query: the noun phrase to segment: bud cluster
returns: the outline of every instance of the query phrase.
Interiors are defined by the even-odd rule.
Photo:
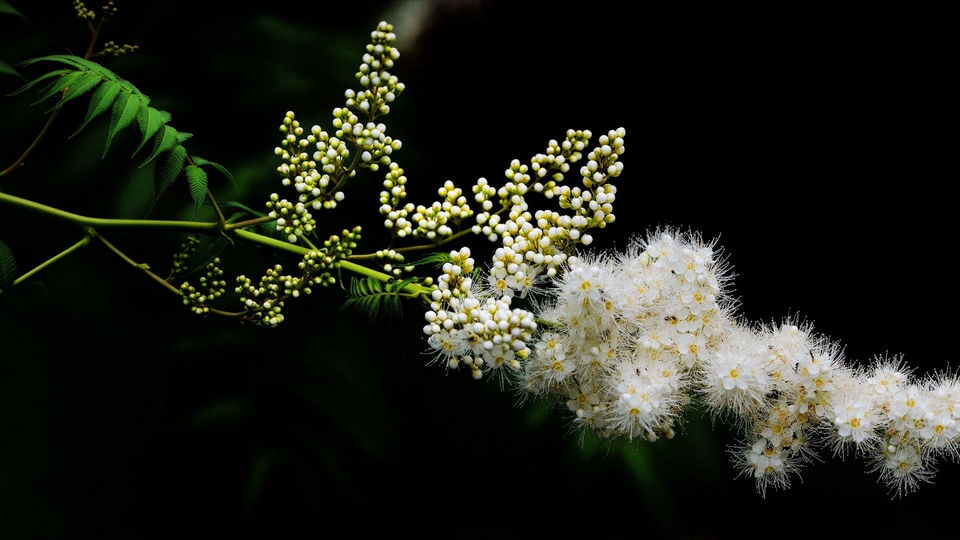
[[[244,275],[237,276],[235,290],[246,309],[246,318],[271,327],[279,325],[284,319],[282,311],[287,299],[311,294],[314,286],[329,286],[337,281],[330,272],[336,269],[340,261],[349,256],[356,247],[361,235],[361,227],[356,227],[352,230],[343,230],[340,236],[334,235],[325,241],[321,249],[308,251],[298,264],[299,275],[284,274],[282,265],[276,264],[261,277],[258,284],[254,285],[252,280]]]
[[[220,266],[220,258],[215,258],[206,265],[206,274],[198,278],[199,287],[195,287],[185,280],[180,287],[180,292],[183,298],[183,304],[189,306],[194,313],[205,314],[210,310],[209,303],[219,297],[226,292],[226,282],[223,278],[224,272]]]
[[[191,234],[186,237],[180,245],[178,250],[173,256],[170,274],[168,280],[187,271],[186,265],[190,258],[196,251],[200,243],[200,238],[196,235]]]
[[[140,49],[138,45],[126,44],[119,44],[112,40],[105,42],[99,54],[113,56],[121,56],[121,55],[135,52]]]
[[[285,135],[275,153],[283,161],[278,168],[284,186],[293,187],[298,194],[296,203],[273,193],[267,203],[268,216],[276,221],[277,229],[292,242],[313,232],[317,226],[310,210],[332,209],[344,200],[343,186],[347,180],[355,176],[359,167],[377,171],[381,165],[392,166],[391,154],[401,148],[401,142],[386,135],[386,125],[374,120],[389,113],[390,105],[404,90],[404,84],[388,72],[400,54],[392,45],[396,38],[389,23],[380,22],[372,35],[356,76],[362,87],[359,91],[350,89],[345,92],[345,106],[333,109],[333,136],[315,124],[307,133],[291,111],[287,112],[279,130]],[[403,194],[396,196],[397,203]]]
[[[81,0],[73,0],[72,4],[77,15],[80,19],[85,20],[89,22],[93,21],[96,17],[96,12],[88,8],[85,3]]]

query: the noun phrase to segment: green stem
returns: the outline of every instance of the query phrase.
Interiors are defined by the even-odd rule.
[[[450,236],[438,240],[432,244],[421,244],[396,248],[392,249],[396,252],[405,253],[433,249],[437,249],[450,242],[472,233],[472,229],[464,229]],[[351,260],[371,260],[379,258],[376,253],[366,253],[364,254],[352,255],[348,258]]]
[[[104,228],[156,228],[170,230],[200,232],[219,231],[219,224],[214,222],[205,222],[161,220],[123,219],[95,218],[69,212],[33,201],[5,193],[0,192],[0,203],[5,203],[10,205],[40,213],[81,226]]]
[[[226,223],[224,227],[225,232],[228,232],[232,230],[240,229],[255,225],[272,221],[275,219],[264,216],[260,217],[251,219],[234,223]]]
[[[57,108],[50,115],[39,133],[24,152],[8,167],[0,172],[0,178],[11,173],[18,168],[23,165],[26,160],[30,155],[40,144],[44,137],[51,127],[62,109]]]
[[[276,249],[296,254],[303,256],[310,251],[306,247],[299,246],[280,240],[266,236],[244,229],[235,229],[232,233],[245,240]]]
[[[143,263],[138,263],[132,259],[94,230],[91,227],[87,241],[91,237],[95,237],[99,240],[111,251],[123,260],[135,268],[145,273],[151,279],[158,283],[166,289],[180,296],[181,294],[180,290],[164,279],[150,270],[149,264]],[[209,308],[211,313],[229,317],[240,317],[247,312],[230,312],[213,308]]]
[[[103,243],[107,248],[133,267],[144,272],[149,277],[160,284],[165,288],[180,296],[180,291],[175,287],[158,275],[152,272],[148,264],[144,263],[138,263],[129,257],[106,239],[91,228],[89,231],[90,236],[95,237]]]
[[[29,279],[40,271],[51,266],[60,260],[89,244],[91,237],[92,236],[88,235],[73,245],[58,254],[32,269],[13,281],[12,285],[17,285]]]
[[[256,233],[243,229],[239,229],[232,232],[245,240],[303,256],[310,252],[310,249]],[[384,283],[394,281],[394,277],[347,260],[340,260],[339,267],[350,272],[372,278]],[[405,293],[416,296],[428,295],[433,289],[412,282],[401,290]]]
[[[218,222],[204,222],[161,220],[119,219],[97,218],[80,215],[5,193],[0,192],[0,202],[43,214],[88,228],[88,234],[97,237],[133,266],[140,268],[140,264],[129,259],[96,233],[93,228],[149,228],[180,231],[213,233],[222,230]],[[310,249],[246,230],[227,226],[227,230],[239,237],[251,242],[303,256],[310,251]],[[392,276],[343,259],[339,267],[348,271],[373,278],[385,283],[394,280]],[[401,290],[406,293],[419,296],[429,294],[431,289],[418,284],[409,284]],[[173,287],[167,282],[151,273],[153,277],[169,288]]]

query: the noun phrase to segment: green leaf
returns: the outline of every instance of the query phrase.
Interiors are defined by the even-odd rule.
[[[0,240],[0,292],[12,286],[16,276],[16,262],[12,252],[6,243]]]
[[[9,15],[13,15],[18,16],[25,19],[26,17],[9,4],[6,0],[0,0],[0,14]]]
[[[27,66],[40,62],[49,61],[65,64],[73,67],[77,70],[92,72],[98,75],[103,79],[113,81],[120,79],[111,71],[105,67],[95,62],[73,55],[50,55],[31,59],[21,62],[20,65]]]
[[[209,166],[213,168],[229,180],[232,185],[237,186],[237,182],[231,173],[223,166],[217,163],[209,161],[203,158],[194,155],[192,158],[195,164],[199,166]]]
[[[178,133],[176,129],[166,124],[162,128],[162,133],[158,133],[153,137],[154,141],[154,148],[151,154],[141,163],[139,167],[143,167],[152,161],[160,154],[172,149],[177,143],[177,139]]]
[[[69,85],[62,89],[63,95],[54,106],[50,108],[47,112],[51,112],[68,102],[87,93],[103,82],[102,78],[95,74],[87,72],[76,72],[76,76],[63,77],[66,79],[71,78]],[[58,87],[58,84],[53,85]]]
[[[441,266],[445,263],[453,261],[449,253],[436,252],[412,262],[404,262],[402,266],[417,266],[430,264],[436,266]]]
[[[80,81],[84,82],[72,92],[68,92],[60,104],[84,93],[100,82],[106,81],[117,82],[118,78],[115,74],[103,66],[82,58],[70,55],[54,55],[36,58],[20,62],[19,66],[29,66],[38,62],[49,61],[57,62],[75,68],[55,70],[41,75],[8,95],[18,95],[51,78],[59,78],[36,103],[42,102]],[[133,85],[128,85],[132,92],[140,94]],[[88,85],[84,90],[83,85]]]
[[[382,310],[390,317],[400,314],[402,311],[400,291],[415,280],[411,277],[401,281],[391,282],[385,284],[372,277],[352,278],[348,297],[343,304],[343,308],[350,308],[367,313],[371,320],[376,318]]]
[[[161,160],[155,170],[155,198],[157,198],[168,189],[178,177],[183,170],[185,160],[187,153],[185,147],[178,145],[165,154],[165,159]]]
[[[241,203],[234,201],[228,201],[220,204],[221,208],[227,208],[232,207],[239,208],[241,212],[235,212],[227,219],[227,223],[234,223],[248,219],[265,217],[268,215],[264,212],[255,210]],[[276,221],[266,221],[254,225],[256,231],[260,234],[271,238],[275,238],[281,240],[286,240],[286,236],[276,229]]]
[[[152,107],[142,107],[137,118],[139,127],[143,135],[141,139],[140,143],[134,152],[134,155],[138,153],[148,141],[155,135],[158,130],[171,120],[171,115],[167,112],[158,110]]]
[[[70,136],[72,138],[81,132],[92,120],[108,110],[114,102],[123,89],[121,83],[108,81],[100,85],[93,94],[91,98],[86,116],[79,126]]]
[[[50,72],[40,76],[30,81],[19,88],[6,95],[11,96],[15,96],[21,94],[43,82],[50,78],[61,77],[74,72],[73,70],[65,69]],[[43,100],[38,100],[37,103],[38,103]]]
[[[206,197],[207,193],[207,174],[203,169],[195,165],[188,165],[185,169],[185,174],[189,184],[191,196],[195,205],[195,211],[202,204]]]
[[[47,89],[33,104],[38,104],[47,100],[52,97],[62,93],[76,81],[86,76],[86,73],[78,71],[67,70],[67,72],[61,77],[60,77],[51,85]]]
[[[0,74],[7,74],[14,75],[24,80],[26,79],[18,72],[11,65],[4,61],[0,59]]]
[[[144,215],[149,215],[154,209],[160,198],[166,191],[176,180],[182,171],[187,152],[185,148],[179,145],[164,154],[164,158],[156,167],[154,171],[154,194]]]
[[[256,217],[262,217],[267,216],[265,212],[253,210],[253,209],[239,202],[235,201],[229,201],[220,204],[221,208],[233,207],[238,208],[242,210],[246,213],[252,215]],[[194,161],[197,162],[197,160],[194,156]]]
[[[111,117],[104,150],[103,157],[105,157],[111,143],[116,134],[131,124],[137,117],[142,105],[141,100],[135,95],[129,92],[123,91],[117,97],[113,104]]]

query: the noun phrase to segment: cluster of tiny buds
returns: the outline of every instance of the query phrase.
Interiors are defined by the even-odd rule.
[[[474,260],[468,247],[464,247],[459,250],[450,252],[450,261],[442,264],[442,272],[431,294],[432,301],[431,308],[438,308],[441,302],[454,298],[469,296],[473,284],[472,275],[474,268]]]
[[[338,261],[351,255],[353,251],[357,246],[362,236],[362,227],[356,226],[351,230],[344,229],[339,236],[333,235],[325,241],[323,251],[325,255],[324,264],[329,268]]]
[[[295,278],[283,275],[282,265],[277,264],[272,268],[267,270],[260,280],[258,285],[254,286],[252,281],[244,275],[237,276],[236,293],[240,295],[240,300],[254,319],[263,324],[274,327],[280,324],[284,318],[282,313],[284,293],[290,289],[290,285]],[[303,287],[308,295],[310,290],[308,286]]]
[[[287,187],[292,186],[298,193],[297,204],[282,200],[282,206],[295,209],[305,223],[312,223],[312,218],[308,218],[309,210],[332,209],[344,198],[344,193],[339,189],[341,180],[352,175],[344,166],[344,162],[351,154],[345,142],[335,137],[331,137],[318,126],[313,126],[307,134],[292,111],[287,111],[279,130],[285,135],[279,146],[275,149],[275,154],[281,158],[282,162],[277,169],[282,178],[281,183]],[[305,232],[293,226],[287,235],[300,236]],[[281,199],[277,195],[271,202],[275,205]],[[285,226],[278,224],[278,230],[283,230]],[[311,155],[310,150],[312,146],[315,150]],[[268,203],[268,209],[273,207]]]
[[[375,171],[381,166],[392,166],[391,154],[401,148],[402,142],[386,135],[386,126],[371,119],[389,113],[389,104],[404,90],[404,85],[387,72],[399,54],[390,44],[396,39],[389,24],[381,22],[373,34],[357,76],[364,89],[360,91],[347,90],[345,106],[334,109],[332,126],[336,129],[333,136],[315,124],[307,134],[291,110],[287,112],[280,128],[284,137],[274,153],[283,160],[278,169],[284,186],[292,186],[298,193],[298,203],[293,203],[274,195],[268,203],[269,217],[277,220],[277,228],[293,242],[296,238],[310,233],[315,224],[309,210],[332,209],[345,198],[341,188],[344,181],[355,176],[358,166]],[[394,166],[388,173],[385,183],[393,187]],[[351,163],[351,145],[356,150],[356,160]],[[389,204],[390,199],[381,197],[381,204]],[[362,121],[358,114],[366,115],[370,120]],[[397,194],[396,203],[404,195]]]
[[[334,140],[340,139],[352,142],[359,153],[360,162],[358,166],[367,168],[373,171],[377,171],[380,165],[389,165],[391,161],[391,154],[400,149],[402,145],[401,141],[393,139],[386,134],[386,126],[382,123],[369,122],[362,124],[357,116],[348,108],[336,108],[333,113],[334,117],[333,125],[336,130]],[[324,148],[318,145],[315,157],[322,161]],[[347,96],[352,95],[352,91],[348,91]]]
[[[575,210],[580,215],[588,218],[588,226],[601,228],[613,221],[612,204],[615,199],[616,187],[607,183],[609,179],[619,177],[624,166],[618,159],[625,151],[624,140],[625,130],[620,128],[598,138],[599,147],[591,150],[587,157],[588,161],[579,171],[583,179],[584,191],[577,187],[561,186],[558,193],[561,207]]]
[[[384,226],[394,237],[403,238],[413,234],[413,225],[407,218],[415,209],[415,204],[406,202],[401,208],[400,204],[407,194],[406,189],[407,178],[403,170],[397,163],[393,162],[386,173],[383,183],[384,191],[381,191],[379,200],[380,204],[379,212],[384,218]]]
[[[453,235],[459,227],[462,220],[471,217],[473,213],[461,189],[455,186],[452,181],[447,180],[437,192],[442,200],[433,202],[430,206],[418,205],[411,217],[414,236],[427,239],[433,243]]]
[[[514,159],[505,173],[508,182],[497,190],[482,177],[473,187],[474,200],[482,207],[476,215],[472,231],[493,241],[500,240],[502,246],[496,250],[490,271],[489,284],[501,294],[516,294],[524,298],[543,277],[554,277],[571,252],[579,245],[591,245],[593,237],[585,231],[594,227],[601,228],[614,221],[613,205],[616,188],[606,180],[618,176],[623,167],[617,160],[624,151],[624,128],[619,128],[599,137],[599,145],[588,153],[589,162],[580,169],[584,187],[571,187],[561,184],[572,163],[580,160],[592,134],[589,130],[568,130],[566,139],[561,143],[551,139],[545,153],[534,156],[529,167]],[[549,209],[539,209],[531,214],[526,198],[532,178],[531,171],[537,179],[532,188],[549,199],[558,197],[561,210],[573,210],[575,214],[570,215]],[[494,210],[494,196],[499,199],[500,210]]]
[[[565,140],[561,142],[551,140],[545,153],[536,155],[531,161],[530,168],[536,178],[532,187],[535,191],[544,193],[547,198],[553,198],[553,189],[564,179],[564,175],[569,171],[570,164],[579,161],[586,146],[593,134],[588,130],[568,130]],[[516,173],[513,167],[506,172],[508,179],[512,179]],[[526,170],[521,172],[526,175]],[[544,181],[548,176],[548,180]]]
[[[85,3],[81,0],[73,0],[73,6],[78,17],[84,20],[91,21],[96,18],[96,13],[92,10],[86,7]]]
[[[282,265],[277,264],[263,275],[256,286],[250,278],[243,275],[238,276],[236,291],[250,318],[273,328],[285,320],[282,311],[286,299],[312,294],[312,286],[328,286],[336,283],[336,278],[331,274],[331,270],[335,269],[339,261],[349,256],[356,247],[361,235],[361,228],[357,226],[351,230],[343,230],[340,236],[334,235],[325,241],[322,249],[308,251],[297,265],[300,275],[296,276],[284,274]]]
[[[199,277],[199,287],[195,287],[186,281],[181,284],[180,289],[184,305],[188,305],[194,313],[205,314],[209,312],[209,303],[219,297],[226,292],[226,281],[222,279],[224,272],[220,266],[220,258],[215,258],[206,265],[206,272],[204,276]]]
[[[404,273],[408,273],[414,271],[414,266],[410,265],[405,265],[399,264],[405,261],[404,255],[399,251],[392,249],[383,249],[375,252],[375,255],[378,260],[385,261],[382,266],[383,271],[398,277]]]
[[[186,265],[191,256],[195,253],[200,243],[199,236],[190,234],[186,237],[179,247],[178,251],[174,254],[170,274],[168,280],[186,271],[187,267]]]
[[[104,43],[100,53],[101,55],[118,56],[138,51],[140,46],[129,44],[118,44],[114,41],[111,40]]]
[[[347,107],[373,116],[381,116],[389,113],[390,105],[406,86],[388,71],[393,68],[395,60],[399,57],[399,51],[391,45],[397,40],[392,25],[382,20],[371,34],[371,42],[366,46],[366,50],[356,76],[364,90],[347,94]]]
[[[266,203],[268,211],[268,217],[275,220],[277,231],[285,235],[290,243],[295,243],[298,238],[312,233],[316,227],[316,222],[309,210],[302,202],[293,203],[285,199],[280,199],[278,194],[272,193]]]

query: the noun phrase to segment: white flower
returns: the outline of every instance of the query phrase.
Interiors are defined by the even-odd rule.
[[[857,395],[845,396],[837,410],[834,419],[834,423],[840,443],[852,442],[858,445],[874,440],[878,437],[874,431],[875,425],[873,419],[874,414],[873,405],[869,400]]]
[[[898,387],[890,398],[888,415],[896,428],[907,431],[917,431],[923,428],[930,410],[928,396],[916,383],[905,387]]]
[[[887,484],[892,494],[901,496],[909,492],[915,491],[921,482],[930,482],[935,472],[933,468],[926,463],[920,450],[913,440],[906,439],[894,439],[879,452],[872,457],[868,472],[879,474],[879,480]]]
[[[698,375],[698,381],[707,406],[715,413],[729,412],[739,417],[743,417],[756,410],[764,404],[768,393],[773,389],[774,381],[770,373],[772,366],[766,347],[752,334],[742,329],[733,332],[716,348],[701,357],[701,363]]]
[[[502,294],[508,294],[512,291],[518,288],[519,283],[517,277],[511,274],[508,274],[506,269],[502,267],[498,267],[493,270],[488,277],[488,282],[492,288]]]
[[[567,355],[568,344],[560,334],[552,332],[546,332],[534,346],[533,355],[527,362],[527,376],[539,379],[542,385],[553,386],[561,384],[576,368],[575,355]]]
[[[926,418],[923,426],[919,431],[920,439],[934,449],[943,449],[947,450],[955,457],[956,450],[958,442],[957,439],[960,434],[957,423],[950,413],[946,410],[942,410],[937,413],[932,413]]]
[[[754,479],[758,493],[765,498],[767,487],[780,488],[789,487],[790,473],[794,470],[793,461],[782,449],[772,446],[763,438],[750,444],[744,445],[733,456],[740,472],[738,476],[746,476]]]

